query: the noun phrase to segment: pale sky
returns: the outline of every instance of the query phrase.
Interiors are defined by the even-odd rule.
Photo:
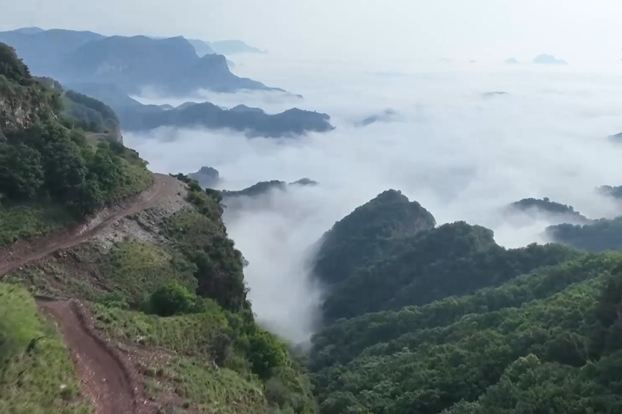
[[[0,30],[33,25],[48,28],[86,29],[108,34],[182,35],[212,40],[236,38],[276,53],[329,57],[354,57],[436,59],[441,58],[487,60],[515,57],[521,60],[530,60],[537,54],[550,53],[571,63],[581,61],[615,62],[622,58],[622,0],[294,0],[105,0],[0,0]]]

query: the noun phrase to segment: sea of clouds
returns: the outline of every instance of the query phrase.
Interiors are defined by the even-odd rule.
[[[314,329],[322,291],[310,279],[307,266],[313,245],[334,223],[387,188],[397,189],[432,212],[439,224],[462,220],[494,229],[496,242],[507,247],[518,247],[534,242],[545,243],[542,232],[550,222],[535,218],[527,223],[508,222],[501,211],[507,204],[526,197],[545,198],[568,204],[590,218],[619,216],[619,207],[593,190],[600,185],[622,185],[622,142],[616,145],[608,136],[622,131],[622,68],[583,69],[529,65],[427,64],[406,61],[376,62],[305,61],[265,55],[237,57],[235,73],[286,89],[305,98],[273,93],[218,94],[202,91],[181,100],[144,94],[139,100],[150,103],[177,105],[187,101],[209,101],[229,108],[242,103],[276,113],[295,107],[329,113],[336,130],[325,134],[312,134],[294,139],[248,139],[244,134],[226,131],[160,129],[149,133],[125,134],[126,144],[138,150],[154,171],[168,173],[191,173],[205,165],[218,169],[223,180],[221,188],[242,189],[257,182],[275,179],[290,182],[306,177],[320,182],[318,187],[298,187],[270,194],[270,207],[259,208],[249,201],[239,214],[224,214],[228,232],[249,263],[245,273],[253,306],[261,323],[295,343],[305,342]],[[391,108],[397,115],[361,128],[357,123]]]

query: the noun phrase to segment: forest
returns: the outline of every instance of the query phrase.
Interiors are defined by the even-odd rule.
[[[618,311],[622,296],[622,253],[610,252],[596,254],[558,244],[532,245],[518,249],[506,249],[495,244],[492,230],[459,222],[436,226],[428,211],[402,197],[386,198],[386,192],[338,222],[324,237],[325,246],[336,246],[339,252],[348,252],[349,262],[325,261],[332,251],[321,252],[316,257],[322,277],[336,282],[329,284],[323,308],[324,328],[313,336],[309,365],[321,414],[356,413],[408,414],[413,413],[613,413],[622,411],[622,372],[618,361],[622,361],[622,326]],[[416,223],[427,222],[427,227],[414,232],[395,231]],[[403,209],[416,215],[395,214]]]

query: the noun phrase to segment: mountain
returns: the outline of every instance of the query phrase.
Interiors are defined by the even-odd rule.
[[[575,251],[561,246],[531,246],[521,249],[505,249],[497,245],[490,230],[460,222],[435,227],[435,220],[431,214],[416,202],[411,202],[399,192],[391,190],[360,207],[339,222],[323,237],[314,261],[314,274],[325,287],[325,299],[322,310],[325,323],[329,324],[341,318],[355,317],[367,313],[415,305],[419,306],[453,295],[463,295],[484,287],[495,285],[538,267],[558,263],[576,256]]]
[[[112,107],[119,116],[122,128],[126,131],[145,131],[164,126],[189,128],[196,127],[202,127],[210,129],[229,129],[246,133],[250,137],[289,137],[304,134],[308,132],[327,132],[335,129],[330,123],[330,115],[294,108],[278,114],[266,114],[263,110],[240,105],[230,109],[222,108],[208,102],[201,103],[187,102],[175,108],[171,109],[156,105],[144,105],[128,96],[123,90],[113,84],[85,83],[75,83],[67,86],[84,94],[96,97]]]
[[[196,52],[199,57],[202,57],[208,54],[214,54],[216,53],[212,48],[209,43],[198,39],[187,39],[189,43],[193,46]]]
[[[395,121],[399,114],[394,109],[388,108],[378,114],[371,115],[365,118],[360,121],[356,122],[356,126],[363,127],[368,126],[375,123],[382,122],[386,123]]]
[[[162,39],[143,36],[124,37],[120,36],[106,37],[96,33],[53,29],[32,34],[20,31],[0,32],[0,40],[16,48],[20,55],[36,75],[53,77],[64,84],[73,83],[112,83],[127,93],[140,93],[143,88],[149,87],[163,94],[172,95],[188,95],[200,89],[208,89],[220,92],[232,92],[245,89],[283,91],[277,88],[271,88],[250,79],[238,77],[231,73],[224,56],[216,54],[206,54],[200,57],[192,44],[182,36]],[[208,51],[204,46],[200,53]]]
[[[252,414],[281,413],[314,414],[316,410],[307,373],[285,343],[256,324],[243,273],[246,261],[227,234],[219,192],[202,190],[197,182],[183,175],[171,176],[151,173],[137,153],[115,140],[101,139],[88,122],[77,128],[72,117],[90,109],[101,115],[104,125],[114,118],[107,107],[89,96],[70,93],[52,79],[34,79],[11,47],[0,43],[0,313],[0,413],[138,413],[184,413],[211,412],[216,405],[223,414],[243,413]],[[68,102],[81,106],[79,111],[63,107]],[[95,401],[90,396],[103,396]]]
[[[510,94],[509,93],[502,91],[490,91],[492,92],[487,92],[482,94],[482,97],[486,99],[489,99],[502,96],[506,96]]]
[[[188,95],[199,89],[208,89],[220,92],[230,92],[242,89],[279,90],[275,88],[269,88],[259,82],[233,75],[229,70],[224,56],[211,54],[199,57],[191,44],[182,37],[163,39],[154,39],[143,36],[127,37],[114,36],[82,45],[65,58],[65,71],[64,78],[72,82],[89,83],[112,83],[129,93],[139,93],[144,87],[150,87],[165,95]]]
[[[250,46],[243,42],[239,40],[225,40],[223,41],[218,41],[210,43],[210,46],[216,53],[224,55],[230,55],[246,53],[267,53],[255,47]]]
[[[604,414],[622,409],[622,398],[614,381],[622,353],[622,326],[620,322],[620,299],[622,295],[622,253],[587,254],[558,244],[532,245],[517,249],[505,249],[495,244],[492,231],[462,222],[434,226],[429,218],[427,228],[401,237],[387,237],[417,217],[432,215],[401,200],[402,209],[416,213],[397,220],[394,210],[378,208],[354,221],[351,217],[343,218],[339,231],[340,244],[326,244],[320,248],[334,258],[319,274],[325,281],[324,328],[314,335],[308,364],[321,414],[348,412],[396,414],[408,413],[455,414],[541,412],[591,412]],[[365,226],[370,221],[381,225]]]
[[[333,126],[329,123],[330,117],[325,114],[300,110],[296,108],[274,115],[270,115],[257,108],[242,111],[235,108],[227,110],[208,102],[185,106],[179,109],[157,111],[134,114],[122,112],[122,122],[125,129],[129,131],[142,131],[154,129],[163,126],[186,127],[203,127],[211,129],[221,129],[226,128],[246,133],[251,137],[282,137],[302,135],[308,132],[325,132],[333,130]]]
[[[609,250],[615,250],[622,251],[622,217],[618,217],[613,219],[601,219],[592,221],[590,224],[561,224],[547,227],[546,234],[551,240],[591,252],[603,252]]]
[[[597,189],[597,191],[602,195],[603,195],[617,199],[622,199],[622,186],[602,186]]]
[[[241,214],[250,210],[256,210],[273,211],[278,208],[282,204],[282,200],[279,196],[287,195],[288,192],[316,186],[318,183],[307,178],[303,178],[294,182],[288,183],[283,181],[275,180],[259,182],[251,186],[241,190],[222,190],[220,191],[225,209],[225,214],[227,218],[233,221]]]
[[[14,47],[21,59],[23,59],[33,73],[42,76],[50,76],[56,78],[60,78],[58,75],[63,71],[62,66],[62,62],[63,56],[72,52],[81,46],[92,41],[103,39],[105,36],[89,31],[77,31],[57,29],[45,30],[40,30],[29,28],[10,31],[0,32],[0,41]]]
[[[192,179],[197,181],[203,188],[212,188],[219,184],[220,176],[218,170],[207,166],[203,166],[195,173],[188,174],[188,177]]]
[[[516,215],[518,213],[522,214],[531,218],[539,218],[560,223],[586,224],[592,221],[570,206],[555,202],[546,197],[542,199],[527,198],[510,204],[507,209],[507,213]]]
[[[555,58],[553,55],[546,54],[543,54],[539,55],[533,59],[533,63],[537,64],[558,65],[568,65],[568,64],[565,60]]]
[[[513,58],[509,58],[505,60],[505,64],[507,64],[512,65],[517,64],[519,63],[517,59]]]

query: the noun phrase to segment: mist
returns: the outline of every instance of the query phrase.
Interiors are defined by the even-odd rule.
[[[339,219],[388,188],[397,189],[429,210],[440,224],[461,220],[494,229],[496,242],[507,247],[521,247],[533,242],[547,242],[542,233],[550,222],[539,217],[519,225],[503,216],[503,207],[524,197],[544,198],[570,205],[589,218],[619,216],[619,206],[594,192],[600,185],[622,185],[622,169],[616,167],[622,154],[622,144],[617,145],[606,138],[622,130],[622,76],[610,68],[585,70],[572,67],[505,66],[461,63],[442,65],[402,61],[386,62],[373,66],[341,61],[280,60],[272,56],[246,56],[236,61],[235,72],[304,96],[304,101],[280,94],[261,93],[219,94],[200,91],[188,98],[173,100],[148,94],[139,98],[143,102],[175,105],[187,101],[208,101],[227,107],[244,104],[275,113],[294,107],[328,113],[336,130],[325,134],[312,134],[294,139],[247,139],[242,132],[161,129],[141,134],[124,134],[126,144],[138,150],[154,172],[191,173],[203,166],[215,167],[223,178],[222,188],[237,190],[265,180],[293,181],[306,177],[321,183],[316,187],[303,187],[269,193],[270,205],[258,207],[249,200],[236,214],[224,213],[229,234],[250,264],[245,271],[252,304],[260,323],[294,343],[304,343],[315,330],[322,289],[311,282],[308,266],[313,244]],[[382,112],[391,107],[399,116],[364,127],[357,126],[357,122]],[[485,93],[501,91],[508,94],[485,97]]]

